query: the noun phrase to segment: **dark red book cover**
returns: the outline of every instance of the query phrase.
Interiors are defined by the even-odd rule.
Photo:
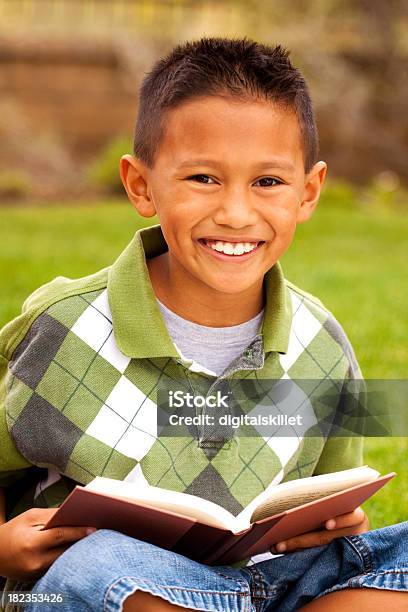
[[[90,490],[78,485],[70,493],[43,529],[59,526],[70,525],[112,529],[169,550],[173,550],[191,558],[209,564],[231,564],[241,560],[267,551],[275,543],[319,528],[328,519],[351,511],[360,505],[395,476],[394,472],[367,483],[358,485],[254,523],[249,529],[234,535],[230,530],[204,525],[191,518],[127,498],[114,496]]]

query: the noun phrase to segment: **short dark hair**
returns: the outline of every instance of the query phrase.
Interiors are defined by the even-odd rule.
[[[273,47],[258,43],[246,38],[242,39],[213,38],[206,38],[176,46],[168,55],[155,63],[151,71],[145,76],[140,89],[138,118],[135,131],[134,154],[150,168],[154,166],[154,157],[163,135],[165,113],[190,99],[201,96],[229,95],[240,98],[263,98],[295,112],[300,125],[305,171],[309,171],[317,160],[318,150],[318,135],[310,96],[307,84],[301,72],[292,65],[289,59],[289,51],[278,45]]]

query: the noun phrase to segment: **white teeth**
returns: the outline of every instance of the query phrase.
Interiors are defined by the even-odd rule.
[[[223,252],[226,254],[230,255],[234,254],[234,246],[230,243],[224,243],[223,248]]]
[[[241,255],[245,253],[249,252],[255,249],[258,243],[243,242],[237,243],[232,243],[228,242],[218,241],[205,240],[205,244],[214,250],[230,255]]]

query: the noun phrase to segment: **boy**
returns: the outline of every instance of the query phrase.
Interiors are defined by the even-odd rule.
[[[271,48],[246,40],[206,39],[178,47],[146,76],[142,87],[135,141],[135,156],[125,155],[121,161],[121,176],[129,198],[143,218],[157,214],[161,225],[140,231],[112,267],[77,281],[60,277],[35,292],[23,306],[23,314],[2,331],[0,347],[3,356],[4,386],[1,420],[2,450],[2,481],[9,499],[0,528],[0,574],[8,577],[7,589],[33,590],[44,601],[27,603],[25,610],[49,609],[43,594],[63,595],[62,610],[272,610],[375,609],[389,602],[397,610],[405,609],[408,564],[403,542],[407,532],[405,524],[371,532],[362,509],[328,521],[322,529],[279,544],[273,552],[291,554],[254,558],[244,567],[212,568],[104,528],[87,537],[87,526],[40,530],[76,482],[83,484],[100,475],[180,490],[214,500],[236,514],[270,483],[353,467],[363,463],[360,438],[272,437],[252,436],[218,440],[210,437],[156,438],[157,387],[164,381],[182,378],[190,384],[249,376],[253,378],[353,379],[361,376],[353,351],[339,324],[320,302],[285,280],[278,259],[290,245],[297,224],[308,220],[316,207],[327,166],[317,159],[317,135],[307,85],[281,47]]]

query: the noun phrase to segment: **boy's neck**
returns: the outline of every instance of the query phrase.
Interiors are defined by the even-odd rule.
[[[197,279],[183,271],[178,270],[176,266],[171,266],[167,252],[146,261],[153,289],[157,298],[168,308],[184,319],[209,327],[227,327],[241,324],[253,318],[261,311],[265,302],[263,286],[257,287],[250,287],[245,293],[235,294],[222,293],[212,289],[201,283]]]

